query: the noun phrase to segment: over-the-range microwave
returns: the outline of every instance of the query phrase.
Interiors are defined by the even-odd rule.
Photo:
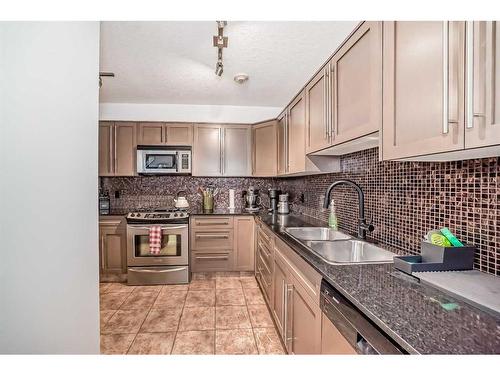
[[[191,146],[146,146],[142,145],[137,147],[137,173],[142,175],[149,174],[191,174]]]

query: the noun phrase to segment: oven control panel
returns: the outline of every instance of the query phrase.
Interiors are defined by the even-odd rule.
[[[128,213],[126,218],[128,222],[132,221],[151,222],[168,222],[177,220],[182,219],[187,219],[189,215],[187,211],[170,211],[168,212],[134,212]]]

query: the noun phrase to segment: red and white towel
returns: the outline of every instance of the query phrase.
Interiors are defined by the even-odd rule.
[[[153,255],[158,255],[160,254],[161,246],[161,241],[162,231],[160,226],[151,226],[149,229],[149,244],[150,254]]]

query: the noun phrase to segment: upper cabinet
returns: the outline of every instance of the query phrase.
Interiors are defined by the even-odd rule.
[[[297,173],[304,172],[306,168],[305,139],[305,99],[304,92],[301,92],[288,107],[288,115],[289,119],[288,124],[288,173]]]
[[[464,81],[463,77],[464,65],[463,51],[465,26],[464,22],[384,22],[384,63],[383,80],[384,84],[383,117],[383,159],[401,158],[464,149],[464,134],[463,99]]]
[[[277,174],[280,175],[286,174],[288,171],[288,146],[287,148],[288,140],[288,113],[286,110],[278,116],[277,123]]]
[[[193,161],[193,175],[200,176],[247,176],[251,175],[251,128],[247,125],[228,125],[206,124],[197,124],[194,128]]]
[[[382,22],[365,22],[357,29],[316,76],[309,82],[305,89],[306,113],[306,152],[309,154],[377,132],[381,127],[382,87]],[[346,148],[339,153],[352,152],[364,147],[358,143],[355,149]],[[366,147],[373,147],[370,143]]]
[[[252,126],[252,142],[253,168],[252,175],[261,177],[276,176],[277,172],[277,120],[272,120]]]
[[[132,176],[136,174],[136,167],[135,163],[136,157],[136,130],[135,123],[127,122],[101,122],[99,125],[99,176]]]
[[[143,122],[142,122],[138,124],[138,144],[143,145],[191,145],[193,140],[193,128],[192,124],[182,123]]]
[[[465,132],[465,148],[471,148],[489,146],[500,144],[500,33],[498,22],[494,21],[467,22],[466,54],[467,60],[466,85]]]
[[[382,86],[382,22],[364,22],[337,52],[330,63],[331,87],[329,98],[331,111],[328,115],[332,120],[332,132],[331,139],[334,144],[339,144],[378,131],[381,126]]]

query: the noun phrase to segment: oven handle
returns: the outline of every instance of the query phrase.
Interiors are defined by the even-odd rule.
[[[165,230],[180,229],[184,229],[188,227],[187,225],[180,225],[182,226],[177,226],[161,227],[161,230]],[[149,230],[150,228],[151,227],[139,226],[131,226],[131,228],[136,229],[142,229]]]
[[[133,269],[133,272],[144,273],[164,273],[180,271],[186,269],[186,267],[177,267],[179,268],[160,270],[156,270],[138,269]]]

